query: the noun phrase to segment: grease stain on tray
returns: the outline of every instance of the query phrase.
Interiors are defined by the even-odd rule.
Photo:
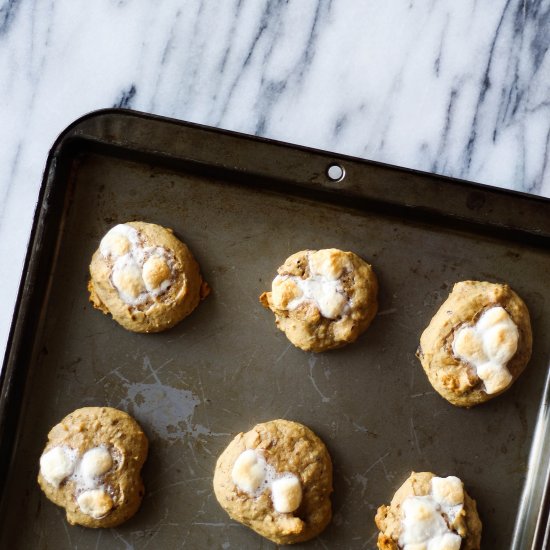
[[[189,390],[176,388],[158,383],[151,384],[141,383],[130,383],[127,387],[127,397],[121,401],[121,407],[137,418],[147,421],[143,423],[154,431],[161,438],[169,440],[179,439],[187,435],[203,432],[203,430],[197,430],[192,426],[191,421],[196,407],[200,404],[200,399]]]

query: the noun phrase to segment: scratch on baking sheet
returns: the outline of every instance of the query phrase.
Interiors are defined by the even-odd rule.
[[[415,394],[413,394],[409,397],[414,398],[422,397],[428,395],[432,395],[436,392],[430,391],[426,391],[428,392],[423,392]]]
[[[362,547],[363,548],[371,548],[371,545],[378,536],[378,532],[373,533],[369,538],[369,539],[365,541]]]
[[[126,549],[129,550],[133,550],[133,545],[128,542],[118,531],[114,530],[112,531],[114,536],[114,537],[124,544]]]
[[[415,447],[419,455],[422,456],[422,454],[417,435],[416,428],[415,428],[413,419],[411,416],[410,421],[411,435],[412,435]]]
[[[115,375],[119,377],[123,382],[129,383],[129,380],[125,377],[119,372],[122,367],[123,366],[120,366],[115,368],[105,375],[96,381],[96,384],[99,384],[109,377],[113,375]]]
[[[363,426],[360,425],[352,421],[352,425],[358,432],[367,434],[369,436],[374,437],[378,437],[378,434],[369,430]]]
[[[143,358],[143,368],[150,371],[140,382],[145,382],[148,378],[152,376],[157,383],[161,384],[158,374],[165,366],[173,362],[175,358],[170,358],[155,369],[152,365],[150,358],[146,354]]]
[[[319,388],[313,376],[313,369],[317,361],[317,356],[316,358],[312,353],[308,359],[309,370],[309,374],[308,376],[311,381],[313,386],[318,393],[321,398],[323,403],[327,403],[330,402],[330,398],[324,395]]]
[[[287,406],[286,410],[284,412],[281,416],[281,418],[286,419],[288,418],[288,415],[292,407],[292,403],[291,405]]]
[[[59,518],[60,518],[69,543],[69,547],[73,546],[71,538],[69,531],[67,527],[67,522],[64,514],[57,509],[57,514]]]
[[[179,524],[172,522],[167,522],[166,520],[169,514],[168,508],[165,508],[163,516],[154,526],[150,528],[145,531],[135,531],[131,533],[134,535],[142,535],[146,533],[150,533],[150,536],[147,541],[143,548],[148,548],[149,546],[161,531],[161,527],[166,526],[176,526]]]
[[[288,344],[288,345],[283,352],[279,355],[275,361],[275,364],[279,363],[280,361],[287,353],[293,346],[292,344]]]
[[[218,527],[226,527],[227,525],[226,523],[222,522],[193,522],[190,524],[199,526]]]
[[[381,311],[380,310],[377,314],[378,317],[386,315],[389,315],[397,312],[397,309],[395,308],[391,308]]]
[[[321,546],[327,550],[328,550],[328,547],[327,546],[321,538],[319,538],[318,541],[321,545]]]
[[[95,550],[98,550],[100,541],[101,541],[103,531],[102,533],[101,529],[98,533],[98,535],[96,541]]]
[[[189,485],[192,483],[199,481],[211,481],[212,477],[210,476],[205,476],[203,477],[197,477],[187,478],[177,481],[158,487],[154,490],[146,492],[146,499],[150,498],[157,494],[182,485]]]
[[[361,487],[361,491],[360,495],[361,499],[364,498],[365,493],[368,486],[368,479],[365,475],[361,474],[355,474],[355,476],[353,476],[353,480],[356,485]]]
[[[201,370],[200,368],[196,368],[197,377],[199,385],[199,387],[202,399],[202,403],[207,403],[207,398],[204,389],[204,387],[201,374]],[[203,407],[206,420],[207,429],[210,429],[210,425],[211,426],[207,407]],[[197,435],[199,434],[195,434],[193,435]]]
[[[374,462],[364,471],[362,475],[366,477],[369,472],[380,463],[381,464],[385,474],[387,481],[391,481],[388,476],[383,460],[390,454],[390,451],[388,451]]]

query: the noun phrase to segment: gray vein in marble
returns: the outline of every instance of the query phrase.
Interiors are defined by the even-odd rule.
[[[126,90],[123,90],[119,98],[113,106],[119,108],[131,108],[133,99],[136,94],[136,86],[133,82]]]
[[[19,7],[19,0],[5,0],[3,5],[0,9],[0,35],[8,31],[11,24],[15,16],[17,8]]]

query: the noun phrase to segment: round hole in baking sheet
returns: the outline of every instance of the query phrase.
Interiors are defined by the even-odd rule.
[[[337,164],[331,164],[327,169],[327,175],[330,180],[334,182],[339,182],[343,180],[345,176],[345,170],[341,165]]]

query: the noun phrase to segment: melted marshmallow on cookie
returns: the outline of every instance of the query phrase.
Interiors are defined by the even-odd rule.
[[[345,314],[349,307],[349,301],[343,286],[341,278],[345,270],[351,268],[347,258],[341,258],[331,249],[326,249],[307,254],[310,273],[306,280],[296,276],[284,275],[275,277],[272,286],[272,297],[275,304],[290,311],[296,309],[305,303],[313,303],[324,318],[334,319]]]
[[[423,496],[412,496],[405,499],[402,504],[403,516],[399,543],[403,550],[459,550],[463,539],[453,529],[454,522],[463,509],[464,495],[461,479],[453,476],[445,478],[434,477],[431,481],[431,491],[429,495]]]
[[[99,248],[101,255],[112,264],[111,280],[121,299],[128,305],[137,306],[144,303],[152,297],[156,297],[165,292],[172,283],[172,260],[168,251],[162,247],[146,247],[138,231],[126,224],[119,224],[111,229],[101,240]]]
[[[77,461],[77,452],[70,448],[65,446],[57,446],[42,455],[40,459],[40,471],[44,479],[52,486],[57,487],[67,478],[73,474]]]
[[[486,394],[493,394],[506,388],[512,381],[512,376],[506,366],[517,350],[519,335],[518,328],[504,308],[496,306],[486,310],[480,317],[475,325],[464,325],[456,331],[452,345],[453,353],[457,358],[470,364],[475,368],[477,375],[484,383]]]
[[[271,490],[271,497],[275,511],[282,513],[291,513],[299,507],[302,499],[302,489],[299,478],[293,474],[287,472],[280,474],[271,466],[267,463],[261,454],[252,449],[244,450],[237,458],[232,469],[232,480],[238,489],[254,497],[258,496],[266,489]]]
[[[82,512],[87,515],[95,519],[99,519],[105,516],[113,508],[113,501],[109,494],[103,489],[91,489],[81,493],[77,498],[77,502]]]
[[[66,479],[70,479],[74,484],[77,503],[83,513],[97,519],[106,515],[113,507],[113,501],[101,479],[113,466],[115,462],[111,453],[107,448],[102,446],[89,449],[81,457],[74,449],[64,446],[59,446],[53,448],[41,456],[40,463],[40,470],[42,475],[47,482],[55,487],[59,487],[60,483]]]

